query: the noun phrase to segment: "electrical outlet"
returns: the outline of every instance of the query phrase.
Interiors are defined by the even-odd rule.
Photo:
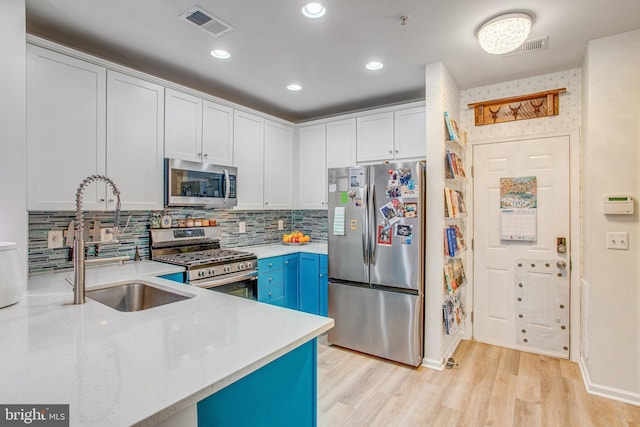
[[[59,248],[63,247],[63,230],[51,230],[49,231],[48,232],[48,245],[47,247],[51,249],[54,248]]]
[[[106,228],[101,228],[100,231],[100,241],[102,242],[106,242],[113,241],[115,237],[113,228],[108,227]]]
[[[278,230],[282,230],[284,229],[283,220],[278,220]]]
[[[239,227],[239,233],[246,233],[246,223],[244,222],[240,222],[238,223]]]
[[[607,241],[606,245],[607,249],[622,250],[629,250],[629,232],[607,232],[606,239],[607,237]]]

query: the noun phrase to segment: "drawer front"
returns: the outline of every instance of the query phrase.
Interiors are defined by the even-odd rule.
[[[260,259],[258,261],[258,267],[259,273],[262,273],[270,271],[282,269],[284,264],[283,257],[279,256],[280,257],[275,257]]]
[[[258,287],[266,286],[270,286],[274,284],[279,284],[284,282],[284,272],[281,268],[280,270],[265,272],[259,272],[258,279]]]
[[[281,280],[279,283],[274,283],[264,286],[260,286],[258,290],[258,300],[261,302],[271,302],[278,299],[284,299],[284,284]]]

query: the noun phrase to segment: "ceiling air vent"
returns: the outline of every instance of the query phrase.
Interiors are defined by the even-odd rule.
[[[502,56],[510,56],[533,52],[536,51],[546,49],[548,45],[549,36],[539,38],[525,41],[520,47],[515,50]]]
[[[210,13],[198,6],[197,6],[179,15],[181,18],[214,36],[218,37],[233,30],[234,28],[228,24],[217,18]]]

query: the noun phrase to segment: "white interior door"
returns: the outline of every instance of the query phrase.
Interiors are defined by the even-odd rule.
[[[570,209],[569,136],[560,136],[478,145],[474,147],[474,339],[487,343],[566,358],[569,357],[570,236]],[[500,189],[500,179],[517,177],[537,177],[536,238],[531,241],[501,239],[501,226]],[[566,253],[559,251],[557,238],[565,238]]]

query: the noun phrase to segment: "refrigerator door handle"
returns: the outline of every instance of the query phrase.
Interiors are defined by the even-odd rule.
[[[369,252],[368,247],[369,225],[368,219],[369,213],[369,203],[368,205],[369,197],[369,186],[365,184],[364,189],[364,197],[365,201],[364,206],[364,218],[362,232],[362,247],[364,264],[367,265],[369,264]]]
[[[376,255],[377,251],[377,227],[375,221],[376,211],[375,213],[376,203],[376,198],[375,185],[372,181],[371,188],[371,203],[369,223],[373,224],[374,232],[371,237],[370,249],[369,264],[375,264]]]

